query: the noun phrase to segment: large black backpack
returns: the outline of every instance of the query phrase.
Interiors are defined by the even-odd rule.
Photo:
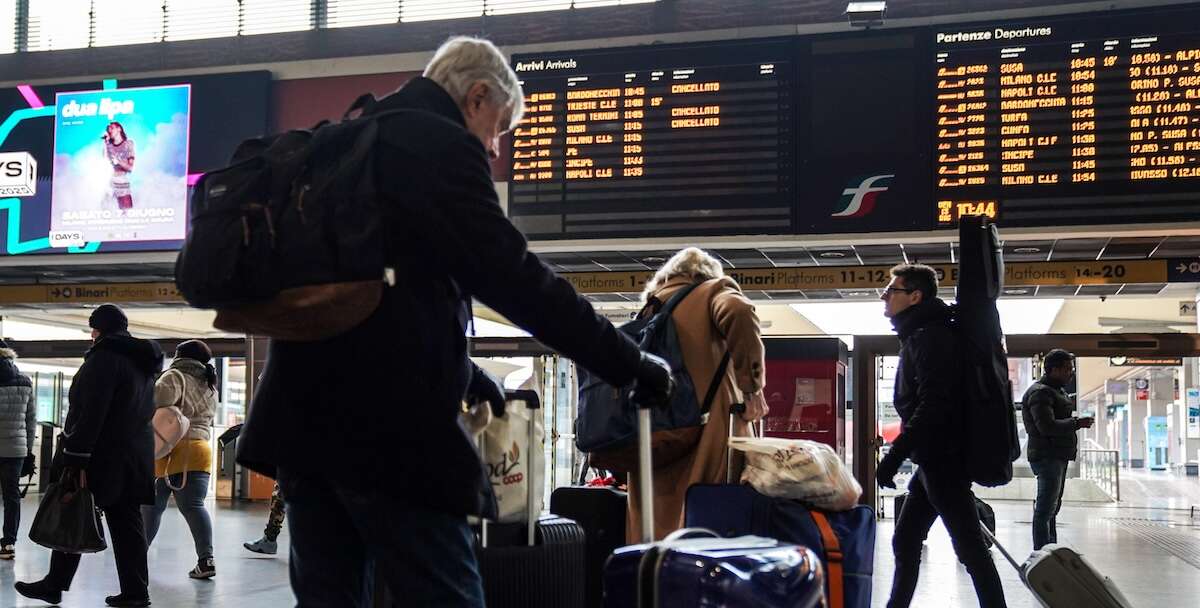
[[[960,252],[957,288],[957,303],[954,310],[953,323],[963,361],[963,390],[966,401],[967,461],[972,480],[981,485],[991,487],[1007,484],[1013,477],[1013,463],[1020,455],[1011,384],[1009,380],[1006,347],[996,302],[1003,288],[1004,268],[998,230],[983,217],[963,217],[960,224]]]
[[[341,123],[322,123],[311,130],[297,130],[241,143],[227,168],[205,174],[196,184],[189,206],[190,229],[175,266],[176,285],[186,300],[195,307],[218,310],[214,325],[224,330],[292,340],[317,340],[337,335],[360,323],[378,307],[385,282],[390,277],[386,214],[390,211],[377,187],[375,154],[380,137],[380,118],[397,112],[372,113],[374,98],[365,94],[348,110]],[[348,117],[359,109],[364,111],[357,119]]]

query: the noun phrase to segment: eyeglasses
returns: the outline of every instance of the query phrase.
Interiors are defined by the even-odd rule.
[[[893,287],[888,287],[883,291],[883,295],[885,298],[890,297],[895,293],[900,292],[910,294],[918,290],[916,289]]]

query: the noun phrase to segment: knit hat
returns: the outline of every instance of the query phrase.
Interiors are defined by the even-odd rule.
[[[197,340],[188,340],[179,344],[176,349],[175,354],[176,358],[182,357],[192,359],[204,363],[209,363],[213,357],[210,349],[203,341]]]
[[[111,304],[103,304],[95,309],[89,317],[89,326],[104,335],[120,332],[127,331],[128,327],[128,320],[124,312],[118,306]]]

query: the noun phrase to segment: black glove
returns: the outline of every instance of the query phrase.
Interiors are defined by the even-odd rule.
[[[36,459],[34,454],[30,451],[24,459],[21,472],[19,476],[22,477],[27,477],[33,475],[36,471]]]
[[[499,417],[504,415],[506,402],[504,387],[500,381],[472,361],[472,376],[467,391],[467,400],[471,404],[487,401],[489,403],[494,416]]]
[[[894,478],[905,458],[894,448],[878,463],[876,474],[876,479],[879,486],[894,489],[896,488]]]
[[[660,407],[666,405],[669,401],[673,392],[675,384],[671,368],[667,362],[659,357],[642,351],[636,374],[636,380],[632,394],[632,400],[639,405],[645,404],[651,407]]]

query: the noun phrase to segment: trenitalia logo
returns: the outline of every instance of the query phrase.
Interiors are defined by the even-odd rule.
[[[874,209],[878,195],[887,191],[890,185],[887,181],[896,176],[892,174],[870,176],[861,180],[856,187],[852,185],[843,190],[841,201],[842,210],[831,215],[836,218],[859,218],[870,214]]]

